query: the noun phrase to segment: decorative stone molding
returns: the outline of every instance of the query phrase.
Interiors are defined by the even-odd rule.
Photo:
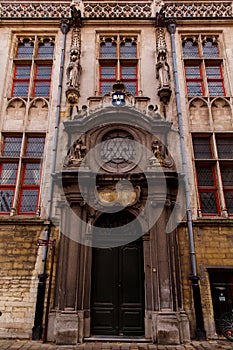
[[[145,1],[137,2],[132,1],[128,2],[120,2],[118,3],[114,1],[102,2],[83,1],[81,5],[81,13],[83,18],[151,18],[155,17],[155,11],[158,11],[155,7],[154,1],[150,2]],[[56,18],[71,17],[71,1],[65,1],[59,2],[55,1],[51,3],[47,0],[42,3],[38,1],[31,2],[26,0],[22,2],[16,0],[12,1],[5,0],[0,3],[0,18]],[[164,5],[164,12],[166,17],[174,17],[179,18],[186,17],[190,18],[203,17],[213,18],[232,17],[233,15],[232,1],[221,2],[200,2],[196,3],[192,2],[166,3]],[[77,1],[72,3],[76,4]]]

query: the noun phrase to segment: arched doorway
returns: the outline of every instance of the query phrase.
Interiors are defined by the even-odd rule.
[[[116,336],[123,335],[144,335],[144,274],[143,251],[143,243],[141,237],[136,240],[125,245],[121,246],[105,248],[93,248],[92,255],[92,277],[91,300],[91,333],[94,335],[112,335]],[[103,214],[98,220],[96,224],[99,227],[118,227],[126,224],[135,218],[130,212],[124,211],[119,213]],[[140,224],[136,220],[134,227],[137,230],[141,230]]]

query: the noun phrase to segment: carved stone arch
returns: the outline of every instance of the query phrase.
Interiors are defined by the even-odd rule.
[[[44,126],[43,122],[46,122],[48,119],[48,103],[46,99],[42,98],[39,97],[32,100],[29,107],[28,117],[29,121],[29,124],[34,126],[37,125],[40,129],[43,128],[44,128]]]
[[[190,101],[189,106],[190,125],[192,131],[196,131],[200,130],[200,123],[201,121],[202,130],[209,130],[210,128],[210,122],[209,109],[207,103],[204,99],[200,98],[195,98]]]
[[[232,116],[232,111],[228,100],[221,98],[217,97],[219,98],[214,99],[211,104],[211,109],[213,121],[214,129],[220,131],[228,130],[232,130],[233,129]]]
[[[22,99],[18,97],[14,98],[13,98],[8,102],[6,110],[6,119],[20,120],[24,120],[26,111],[26,102]]]

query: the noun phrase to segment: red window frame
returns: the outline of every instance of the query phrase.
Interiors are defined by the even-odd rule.
[[[217,186],[217,181],[215,169],[215,164],[211,163],[203,163],[197,162],[196,165],[196,179],[198,188],[199,202],[200,203],[201,211],[203,216],[213,216],[220,215],[221,213],[220,204]],[[200,193],[205,193],[215,193],[216,203],[216,209],[217,209],[216,213],[212,213],[204,212],[203,209],[203,203],[201,198]],[[209,168],[210,168],[212,169],[212,173],[213,185],[208,186],[208,185],[202,186],[204,185],[199,185],[198,178],[198,167]]]
[[[102,96],[102,87],[103,83],[112,83],[116,82],[117,76],[117,64],[115,61],[114,63],[112,62],[113,63],[108,63],[100,64],[100,71],[99,88],[100,93]],[[106,67],[110,67],[114,68],[115,73],[114,71],[115,76],[112,78],[103,78],[102,69]]]
[[[40,97],[40,96],[44,97],[48,97],[50,93],[51,84],[52,66],[51,64],[37,64],[36,67],[34,76],[33,87],[32,96],[35,97]],[[48,93],[44,95],[39,94],[38,96],[36,93],[36,87],[37,83],[44,83],[49,83],[49,86]],[[49,67],[51,68],[50,73],[50,77],[48,78],[38,78],[38,68],[40,67]]]
[[[129,62],[125,63],[121,62],[120,65],[120,79],[125,83],[135,83],[135,91],[136,91],[135,95],[139,94],[138,93],[138,68],[137,63],[133,63]],[[125,67],[134,68],[135,68],[135,78],[123,78],[122,75],[122,68],[127,68]]]
[[[18,213],[20,215],[34,215],[37,213],[38,209],[39,197],[40,191],[41,173],[41,168],[40,171],[40,179],[38,184],[25,184],[25,176],[28,164],[41,164],[37,162],[28,162],[23,164],[22,175],[20,192],[19,196]],[[22,207],[23,195],[24,191],[31,191],[29,190],[37,191],[37,200],[35,206],[35,210],[33,211],[22,211]]]
[[[29,93],[30,79],[30,73],[28,78],[18,78],[16,77],[17,73],[17,68],[20,67],[29,67],[31,73],[31,64],[20,64],[16,63],[14,67],[14,74],[12,87],[11,96],[14,97],[18,97],[16,96],[23,97],[27,97]],[[27,95],[15,95],[14,90],[16,82],[17,83],[26,83],[28,84],[28,88]]]
[[[8,211],[1,211],[1,208],[0,211],[0,215],[5,215],[10,213],[11,211],[12,206],[14,201],[16,185],[16,182],[18,174],[18,162],[14,162],[12,163],[8,161],[0,163],[0,177],[2,177],[2,172],[4,163],[5,164],[16,164],[17,166],[16,174],[15,178],[15,182],[14,183],[6,184],[0,184],[0,192],[5,191],[13,191],[13,193],[11,201],[11,206]],[[2,197],[2,192],[1,195]]]
[[[217,63],[209,64],[206,63],[205,66],[205,68],[207,80],[208,90],[209,96],[226,96],[226,92],[225,89],[223,76],[222,65]],[[223,94],[224,95],[212,95],[210,92],[209,86],[209,82],[220,82],[222,86]],[[207,70],[206,68],[211,66],[218,67],[219,67],[220,77],[221,78],[212,78],[208,76]]]
[[[205,92],[204,88],[203,75],[201,65],[202,64],[193,62],[191,63],[186,63],[184,68],[185,68],[186,86],[186,92],[188,96],[198,96],[198,95],[190,95],[189,91],[188,90],[188,84],[189,82],[193,82],[200,83],[201,87],[201,95],[199,95],[200,96],[204,96]],[[188,67],[198,67],[200,73],[200,77],[198,78],[191,78],[187,77],[186,71]]]

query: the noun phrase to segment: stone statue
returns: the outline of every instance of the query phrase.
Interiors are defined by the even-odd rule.
[[[78,88],[79,88],[79,80],[81,71],[81,67],[79,61],[77,57],[77,55],[73,54],[71,56],[71,60],[67,68],[67,72],[66,70],[67,76],[67,84],[69,87]]]
[[[79,166],[86,154],[86,147],[81,139],[77,139],[72,145],[68,153],[64,162],[64,167],[77,166]]]
[[[166,55],[164,52],[160,52],[158,56],[158,61],[156,65],[156,78],[159,79],[159,87],[161,88],[166,87],[166,88],[170,86],[170,68],[166,60]]]

